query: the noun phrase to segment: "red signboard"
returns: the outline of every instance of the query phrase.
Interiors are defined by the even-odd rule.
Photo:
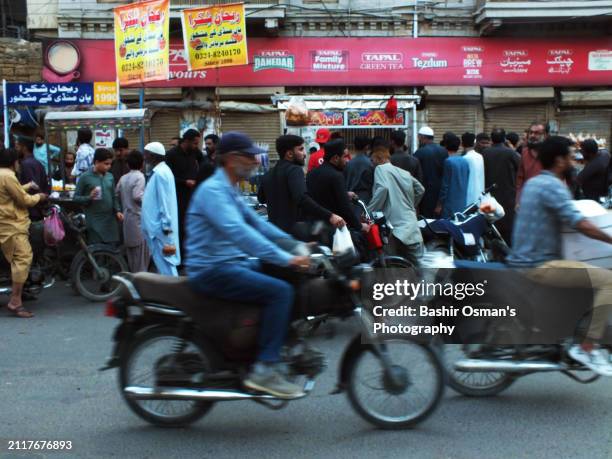
[[[344,123],[344,117],[342,111],[337,112],[329,111],[310,111],[310,125],[317,126],[342,126]]]
[[[362,110],[358,111],[348,111],[347,114],[349,126],[401,126],[405,125],[405,118],[403,112],[398,112],[394,118],[389,118],[383,110]]]
[[[172,41],[170,49],[170,81],[152,82],[146,86],[164,87],[215,86],[351,86],[472,85],[495,86],[580,86],[609,85],[612,81],[612,37],[594,39],[556,39],[435,38],[254,38],[249,40],[249,65],[188,72],[181,41]],[[113,40],[71,40],[81,58],[78,70],[70,74],[78,81],[114,81]],[[54,73],[47,70],[43,73],[48,81],[53,81]],[[58,74],[58,78],[65,80],[66,76]]]

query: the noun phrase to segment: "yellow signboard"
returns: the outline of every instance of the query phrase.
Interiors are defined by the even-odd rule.
[[[245,18],[245,9],[243,3],[235,3],[183,10],[181,15],[185,53],[188,64],[189,70],[198,70],[210,68],[243,65],[248,64],[247,44]]]
[[[94,82],[94,105],[117,105],[117,87],[116,82]]]
[[[120,84],[127,84],[142,83],[152,81],[167,80],[169,76],[169,0],[152,0],[114,8],[115,51],[116,69]]]

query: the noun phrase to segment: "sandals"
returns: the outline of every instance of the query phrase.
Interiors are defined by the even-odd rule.
[[[18,307],[14,308],[10,303],[7,303],[7,308],[11,313],[20,318],[30,318],[35,317],[33,313],[25,309],[26,308],[22,305]]]

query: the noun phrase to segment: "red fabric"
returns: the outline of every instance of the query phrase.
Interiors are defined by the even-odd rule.
[[[528,180],[540,174],[542,170],[542,166],[538,159],[531,152],[528,147],[524,147],[522,151],[521,158],[517,175],[516,186],[517,190],[516,195],[516,202],[519,206],[521,193],[524,185]]]
[[[387,103],[385,108],[385,112],[388,118],[393,119],[394,119],[398,112],[398,108],[396,99],[392,95],[391,97]]]
[[[324,151],[325,150],[321,149],[316,152],[312,154],[311,155],[308,162],[308,172],[318,167],[323,164],[324,158]]]

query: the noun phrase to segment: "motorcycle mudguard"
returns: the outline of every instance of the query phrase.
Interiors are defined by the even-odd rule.
[[[88,246],[89,252],[93,254],[97,252],[104,251],[113,253],[121,256],[121,250],[111,245],[98,243],[100,244],[93,244]],[[81,259],[85,258],[87,256],[83,250],[79,250],[73,259],[70,268],[70,273],[73,273]]]
[[[336,388],[333,393],[335,394],[343,392],[346,388],[350,374],[349,371],[353,363],[363,349],[371,347],[370,345],[361,343],[361,333],[358,333],[350,342],[346,348],[341,358],[339,366],[338,380]]]

